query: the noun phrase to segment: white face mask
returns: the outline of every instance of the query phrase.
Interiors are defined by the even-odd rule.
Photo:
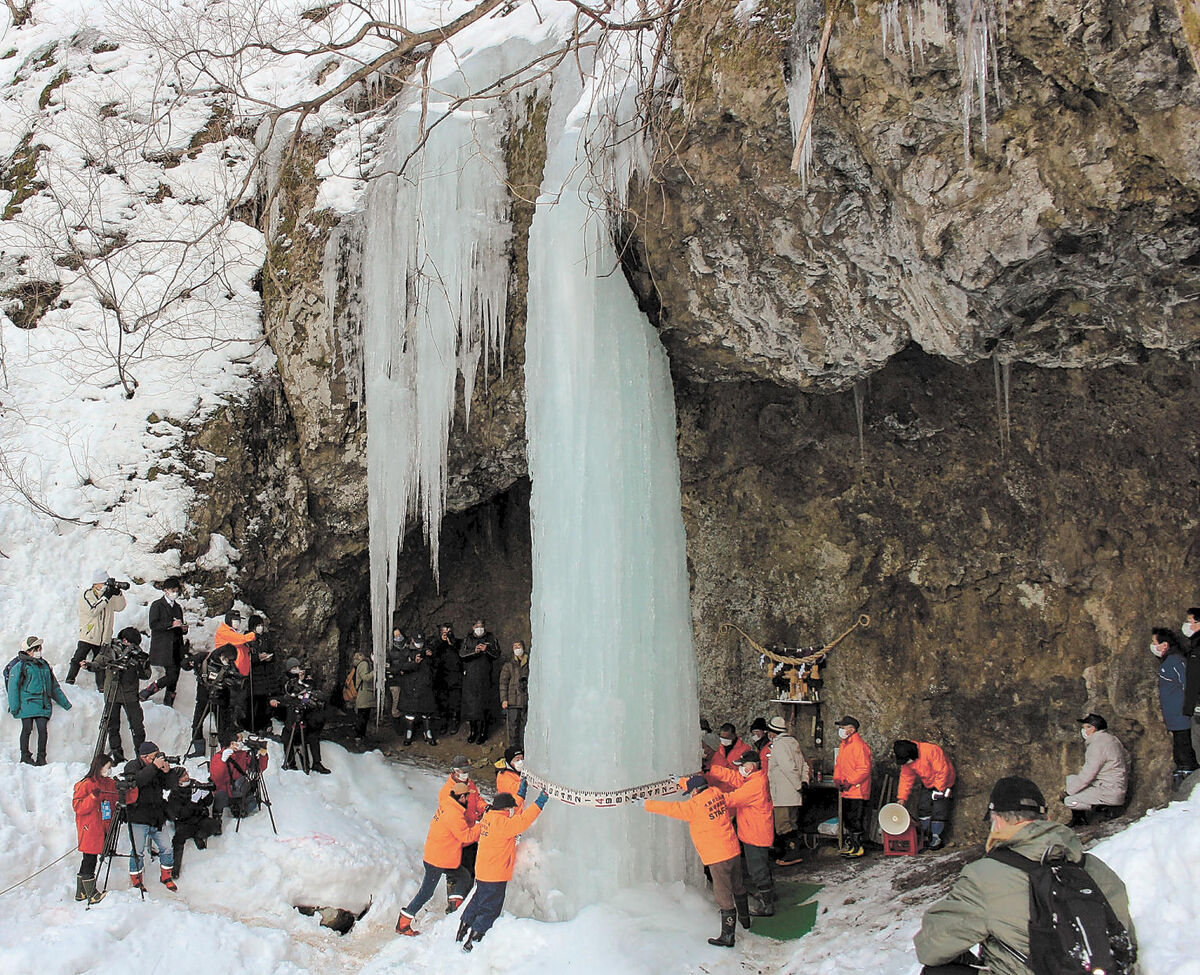
[[[517,771],[522,771],[525,765],[524,758],[516,758],[513,763],[513,768]]]
[[[733,743],[733,739],[729,738],[723,737],[720,740],[721,745],[725,747],[730,747]]]
[[[1165,657],[1167,650],[1167,645],[1159,645],[1152,642],[1150,646],[1150,652],[1159,658]]]
[[[42,655],[42,651],[40,647],[29,651],[28,652],[31,657],[35,659],[41,659]]]
[[[452,774],[455,781],[461,783],[466,783],[469,779],[469,775],[466,773],[456,773]]]
[[[1197,624],[1185,620],[1181,627],[1181,630],[1184,636],[1190,638],[1196,630]]]
[[[514,648],[513,653],[515,658],[520,659],[524,657],[525,652],[523,648]]]
[[[1089,736],[1088,730],[1084,727],[1081,731],[1081,735],[1084,740],[1088,740]]]
[[[850,729],[846,727],[838,727],[838,735],[841,740],[844,740],[848,738],[850,734]]]
[[[482,637],[485,633],[485,629],[482,627],[475,627],[473,632],[476,637]]]
[[[168,603],[173,606],[175,604],[177,597],[177,593],[170,591],[165,592],[165,597]]]
[[[744,763],[738,766],[739,772],[743,778],[748,778],[754,771],[753,767],[748,764]]]
[[[261,635],[264,631],[264,627],[260,625],[255,627],[255,633]]]

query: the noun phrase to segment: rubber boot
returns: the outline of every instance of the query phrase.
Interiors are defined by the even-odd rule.
[[[469,922],[465,920],[461,921],[456,933],[455,940],[457,942],[462,942],[467,933],[470,928]]]
[[[468,722],[470,732],[467,741],[471,744],[476,744],[479,740],[479,727],[480,721],[472,720]]]
[[[448,896],[447,911],[445,912],[449,915],[455,913],[462,905],[464,898],[460,895],[452,894]]]
[[[131,888],[145,891],[145,887],[143,881],[143,875],[141,871],[135,872],[137,873],[131,872],[130,877]]]
[[[107,891],[97,891],[95,877],[89,878],[82,878],[82,884],[83,890],[89,905],[100,903],[106,895]]]
[[[802,858],[801,856],[799,838],[796,833],[786,834],[784,850],[780,857],[776,860],[776,864],[780,866],[790,866],[801,862]]]
[[[710,946],[733,947],[735,943],[735,931],[737,920],[737,911],[724,911],[720,911],[721,919],[721,933],[719,937],[707,939]]]
[[[172,845],[173,859],[173,865],[171,869],[171,874],[174,879],[180,879],[184,849],[184,841],[173,841]]]
[[[165,886],[168,890],[175,891],[178,889],[172,877],[172,867],[160,866],[160,883]]]
[[[749,906],[749,897],[747,893],[734,894],[735,907],[738,921],[744,929],[749,930],[751,926],[751,918]]]
[[[469,929],[462,944],[462,951],[469,952],[473,950],[474,944],[484,937],[473,929]]]
[[[412,922],[413,918],[401,911],[398,918],[395,929],[397,934],[413,937],[418,936],[420,932],[416,931],[412,926]]]
[[[759,912],[756,916],[770,917],[774,916],[776,912],[775,893],[773,888],[768,888],[759,891],[758,895],[759,907]],[[751,915],[755,917],[755,913],[752,909]]]
[[[76,881],[75,901],[81,902],[87,899],[87,894],[84,885],[84,878],[81,876],[77,876]]]
[[[434,736],[432,728],[426,718],[426,725],[424,735],[426,742],[432,746],[438,745],[438,739]]]
[[[413,742],[413,738],[415,722],[415,718],[409,717],[405,717],[405,735],[403,743],[405,747],[411,746]]]

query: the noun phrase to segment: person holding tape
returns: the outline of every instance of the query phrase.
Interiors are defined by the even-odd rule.
[[[775,912],[775,892],[770,863],[770,849],[775,839],[773,806],[766,772],[761,767],[760,754],[755,751],[745,751],[734,760],[736,771],[713,765],[706,776],[711,783],[723,782],[729,790],[726,795],[726,806],[736,816],[736,833],[741,843],[750,884],[756,893],[752,901],[747,893],[734,899],[742,928],[750,929],[750,916],[773,916]]]

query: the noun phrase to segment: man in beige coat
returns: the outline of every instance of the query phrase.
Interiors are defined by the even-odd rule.
[[[1062,802],[1072,813],[1072,825],[1087,825],[1090,811],[1097,806],[1121,806],[1125,800],[1128,777],[1128,755],[1121,742],[1109,731],[1104,717],[1093,712],[1078,720],[1086,746],[1084,765],[1079,772],[1066,776],[1066,793]]]
[[[111,643],[114,627],[115,615],[126,608],[126,600],[121,591],[114,586],[108,586],[109,574],[104,570],[99,570],[93,574],[93,584],[82,592],[78,604],[80,622],[77,648],[69,666],[66,683],[74,685],[79,671],[89,656],[94,656],[102,646]],[[97,687],[101,686],[103,675],[96,673]]]
[[[809,769],[796,739],[788,733],[783,718],[775,716],[768,723],[768,736],[771,743],[770,758],[767,764],[768,779],[771,801],[774,807],[775,829],[778,836],[785,844],[783,852],[776,862],[779,866],[788,866],[800,862],[800,846],[799,827],[803,785],[809,781]]]

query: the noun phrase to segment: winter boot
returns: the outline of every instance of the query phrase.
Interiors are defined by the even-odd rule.
[[[462,951],[467,952],[472,951],[475,944],[482,939],[483,935],[477,932],[473,929],[469,929],[462,944]]]
[[[775,915],[775,898],[773,889],[764,889],[759,891],[757,896],[750,899],[751,916],[770,917]]]
[[[172,867],[160,866],[160,883],[164,885],[168,890],[175,891],[178,889],[172,876]]]
[[[94,877],[82,878],[82,885],[85,896],[89,905],[100,903],[106,895],[106,891],[97,891],[96,886],[96,881]]]
[[[464,896],[451,894],[448,898],[447,914],[453,914],[460,908],[463,902]]]
[[[1071,828],[1075,828],[1089,825],[1089,816],[1087,811],[1076,809],[1071,809],[1071,819],[1069,825]]]
[[[464,920],[460,922],[455,938],[456,942],[462,942],[470,927],[469,921]]]
[[[81,876],[77,876],[76,881],[75,901],[81,902],[87,899],[87,894],[84,887],[84,878]]]
[[[801,856],[799,838],[796,833],[790,833],[785,836],[786,842],[783,853],[775,862],[780,866],[790,866],[801,862],[802,858]]]
[[[412,926],[412,918],[403,911],[401,911],[398,917],[395,930],[398,934],[411,937],[418,936],[420,932],[416,931]]]
[[[941,849],[944,845],[943,835],[947,824],[945,821],[931,821],[930,825],[929,844],[929,850],[934,851]]]
[[[167,690],[164,696],[164,704],[169,707],[173,707],[176,697],[176,692],[171,690]]]
[[[438,745],[438,740],[434,735],[431,727],[429,724],[427,718],[424,734],[425,739],[428,744],[432,746]]]
[[[173,859],[173,865],[170,869],[171,875],[173,879],[181,879],[182,862],[184,851],[184,841],[174,841],[172,845]]]
[[[734,895],[735,904],[738,921],[744,929],[749,930],[751,926],[751,917],[749,905],[749,897],[747,893],[743,893]]]
[[[140,702],[146,702],[159,690],[158,685],[156,681],[152,681],[138,693],[138,698]]]
[[[39,751],[35,757],[34,764],[37,767],[44,767],[46,764],[46,755],[44,751]]]
[[[143,881],[143,875],[141,871],[135,873],[131,871],[130,876],[131,889],[139,889],[145,892],[145,887]]]
[[[737,920],[737,912],[721,910],[721,933],[719,937],[707,939],[710,946],[733,947],[735,943],[735,931]]]
[[[20,762],[21,764],[25,764],[33,766],[35,763],[32,754],[28,753],[24,753],[21,755]]]
[[[189,752],[183,757],[188,758],[201,758],[205,757],[205,745],[203,737],[193,739]]]
[[[415,723],[415,718],[406,716],[405,721],[405,735],[403,743],[405,747],[411,746],[413,742],[414,727]]]

